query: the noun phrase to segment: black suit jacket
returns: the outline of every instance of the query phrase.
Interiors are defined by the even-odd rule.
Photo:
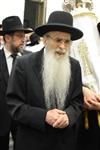
[[[7,87],[9,76],[7,65],[5,56],[3,48],[1,51],[0,49],[0,136],[6,135],[8,133],[10,129],[11,119],[8,113],[8,110],[5,97]],[[27,52],[28,51],[23,51],[23,54],[26,54]]]
[[[16,143],[16,150],[28,150],[28,149],[32,150],[34,149],[39,150],[43,148],[43,150],[63,150],[68,149],[66,150],[71,150],[75,149],[74,145],[75,141],[76,123],[82,111],[83,98],[82,89],[81,72],[79,63],[75,60],[71,58],[70,57],[71,65],[71,69],[72,71],[70,85],[69,94],[66,98],[64,112],[65,110],[68,115],[70,124],[67,128],[63,129],[56,129],[46,123],[45,120],[47,110],[45,105],[45,101],[42,83],[42,77],[41,70],[43,51],[39,51],[39,52],[34,53],[27,56],[23,56],[17,60],[15,67],[12,73],[8,84],[7,95],[7,101],[9,108],[9,110],[13,118],[14,119],[18,121],[19,125],[19,126]]]
[[[9,76],[7,65],[5,55],[3,50],[0,50],[0,136],[4,135],[8,133],[10,129],[10,125],[11,121],[10,120],[10,116],[9,116],[6,102],[5,97],[7,85]]]

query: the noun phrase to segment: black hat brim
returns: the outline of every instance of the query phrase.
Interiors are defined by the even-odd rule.
[[[83,36],[83,32],[80,30],[74,27],[62,24],[53,24],[55,23],[51,24],[43,25],[41,26],[36,28],[35,30],[36,34],[39,34],[37,35],[42,36],[47,33],[51,31],[57,31],[66,32],[71,34],[71,40],[74,41],[72,40],[77,40],[81,38]]]
[[[4,30],[6,31],[2,30],[0,31],[0,35],[3,36],[6,34],[15,33],[13,32],[19,31],[23,31],[25,34],[33,32],[33,30],[27,29],[22,29],[24,28],[20,29],[10,30]]]

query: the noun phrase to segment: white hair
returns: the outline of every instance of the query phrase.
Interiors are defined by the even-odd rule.
[[[70,80],[71,76],[71,70],[69,56],[67,52],[64,57],[63,55],[61,58],[56,56],[52,51],[53,50],[47,50],[44,52],[43,63],[43,70],[42,74],[43,80],[43,85],[45,98],[45,102],[48,109],[57,107],[59,109],[64,109],[65,99],[68,93]]]

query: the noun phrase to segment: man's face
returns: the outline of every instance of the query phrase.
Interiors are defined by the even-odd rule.
[[[9,48],[10,51],[13,52],[18,53],[16,52],[21,52],[23,50],[25,39],[25,33],[22,31],[16,31],[18,32],[14,32],[14,33],[10,35],[6,35],[6,43]]]
[[[54,52],[55,56],[57,56],[59,58],[60,58],[66,55],[67,52],[69,51],[71,43],[71,35],[68,33],[55,31],[54,32],[50,32],[44,36],[44,42],[46,49],[52,51],[53,54]]]
[[[3,36],[0,36],[0,46],[2,46],[3,42]],[[2,27],[0,27],[0,30],[2,30]]]

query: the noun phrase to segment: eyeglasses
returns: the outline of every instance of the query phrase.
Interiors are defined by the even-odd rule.
[[[71,43],[71,40],[69,39],[64,40],[58,37],[57,38],[53,38],[52,36],[48,34],[47,37],[54,41],[57,45],[59,45],[63,43],[67,46],[68,45]]]

